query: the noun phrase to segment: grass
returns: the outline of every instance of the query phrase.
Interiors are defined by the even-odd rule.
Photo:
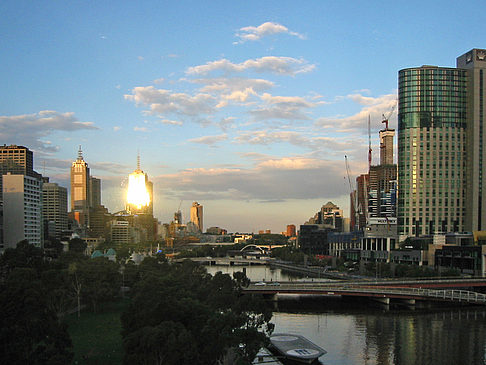
[[[120,315],[128,305],[128,301],[118,301],[120,302],[110,303],[105,305],[100,312],[96,313],[86,311],[82,311],[79,319],[76,313],[69,315],[66,319],[68,326],[68,331],[71,337],[75,354],[73,364],[121,364],[123,356]]]

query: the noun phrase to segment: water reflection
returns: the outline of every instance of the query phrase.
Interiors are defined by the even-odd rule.
[[[364,301],[344,302],[333,300],[322,300],[320,309],[316,310],[317,300],[303,301],[280,302],[273,318],[275,331],[297,333],[305,336],[328,351],[320,360],[325,364],[405,365],[410,364],[486,364],[486,310],[482,308],[425,310],[411,311],[403,309],[385,311],[368,306]],[[299,313],[299,306],[303,310]]]
[[[289,332],[303,335],[329,352],[319,359],[323,364],[330,365],[420,365],[424,364],[443,365],[486,365],[486,309],[482,307],[448,307],[432,309],[384,309],[373,305],[366,299],[341,299],[332,297],[296,299],[295,295],[277,303],[272,321],[275,325],[275,332]],[[278,269],[273,270],[264,266],[246,266],[247,276],[254,281],[272,281],[302,280],[302,277],[282,272]],[[235,271],[243,271],[242,267],[214,266],[207,269],[212,274],[218,271],[231,274]]]

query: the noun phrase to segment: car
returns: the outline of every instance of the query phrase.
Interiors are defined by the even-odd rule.
[[[253,285],[257,286],[264,286],[268,285],[264,282],[258,282]]]

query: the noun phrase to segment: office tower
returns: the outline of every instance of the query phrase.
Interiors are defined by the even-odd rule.
[[[89,185],[90,199],[89,206],[92,208],[96,208],[100,206],[101,206],[101,180],[90,175],[89,180]]]
[[[292,224],[288,225],[287,224],[286,235],[288,237],[292,237],[296,236],[296,226]]]
[[[135,171],[129,175],[129,180],[127,194],[126,211],[131,214],[148,214],[153,215],[153,184],[148,179],[148,175],[141,170],[140,165],[140,155],[137,158],[137,167]]]
[[[90,170],[87,163],[83,158],[82,151],[80,145],[78,152],[78,157],[76,161],[72,162],[71,171],[71,211],[74,215],[74,219],[82,226],[89,226],[90,191],[89,188],[90,174]]]
[[[398,218],[398,232],[401,241],[408,236],[428,234],[439,232],[464,231],[466,227],[465,216],[466,206],[465,202],[467,147],[466,133],[472,122],[468,115],[468,75],[466,69],[429,66],[399,70],[398,133],[398,181],[399,185]]]
[[[353,217],[355,221],[353,226],[358,228],[359,231],[365,229],[367,223],[368,203],[369,178],[369,174],[362,174],[356,178],[356,186],[357,196],[353,197],[356,200],[353,200],[354,205],[355,205]]]
[[[191,208],[190,214],[191,222],[193,222],[196,227],[198,228],[199,232],[203,232],[203,206],[201,205],[197,202],[193,202]]]
[[[54,231],[48,230],[48,237],[53,237],[61,240],[62,232],[67,230],[68,226],[67,207],[67,189],[58,185],[57,183],[50,183],[47,178],[42,187],[42,206],[43,220],[50,228],[50,222],[54,222]]]
[[[465,70],[467,80],[466,85],[467,108],[466,113],[467,120],[466,139],[467,168],[466,183],[466,198],[465,231],[475,231],[486,230],[486,150],[485,146],[486,140],[486,117],[485,113],[486,101],[486,49],[474,49],[457,58],[457,67],[461,69]]]
[[[33,153],[27,147],[14,145],[4,145],[0,147],[0,176],[8,173],[9,172],[12,174],[20,174],[29,176],[41,179],[41,175],[33,170]],[[0,199],[2,192],[2,182],[0,178]]]
[[[13,174],[8,172],[2,176],[3,184],[3,249],[10,248],[15,248],[17,243],[26,239],[29,243],[39,247],[42,245],[42,179],[22,174]]]
[[[326,204],[322,206],[320,211],[318,214],[319,219],[318,220],[320,224],[331,226],[335,229],[342,232],[344,228],[343,223],[343,212],[338,206],[331,202],[327,202]]]

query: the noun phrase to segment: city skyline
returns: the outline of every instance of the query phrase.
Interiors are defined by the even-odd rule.
[[[0,122],[3,143],[26,146],[34,152],[34,169],[61,186],[69,187],[69,169],[80,145],[93,175],[102,180],[102,203],[112,212],[124,210],[127,175],[133,171],[137,148],[154,187],[154,216],[163,222],[170,222],[182,199],[184,216],[188,217],[190,203],[197,200],[205,206],[205,227],[219,226],[232,231],[284,230],[288,224],[300,225],[328,200],[340,206],[349,218],[349,190],[346,182],[344,155],[348,156],[353,178],[367,171],[367,118],[371,115],[374,165],[379,161],[378,131],[382,128],[381,115],[389,112],[396,103],[398,70],[428,64],[453,68],[455,57],[474,48],[486,48],[481,35],[470,31],[484,24],[486,5],[481,2],[453,3],[413,2],[386,5],[343,3],[248,2],[242,5],[214,1],[210,7],[184,0],[165,7],[155,2],[109,4],[101,2],[89,5],[49,3],[29,7],[13,1],[5,1],[0,6],[5,18],[0,30],[5,35],[0,43],[2,79],[9,87],[2,90]],[[397,130],[396,109],[390,119],[390,127]]]

